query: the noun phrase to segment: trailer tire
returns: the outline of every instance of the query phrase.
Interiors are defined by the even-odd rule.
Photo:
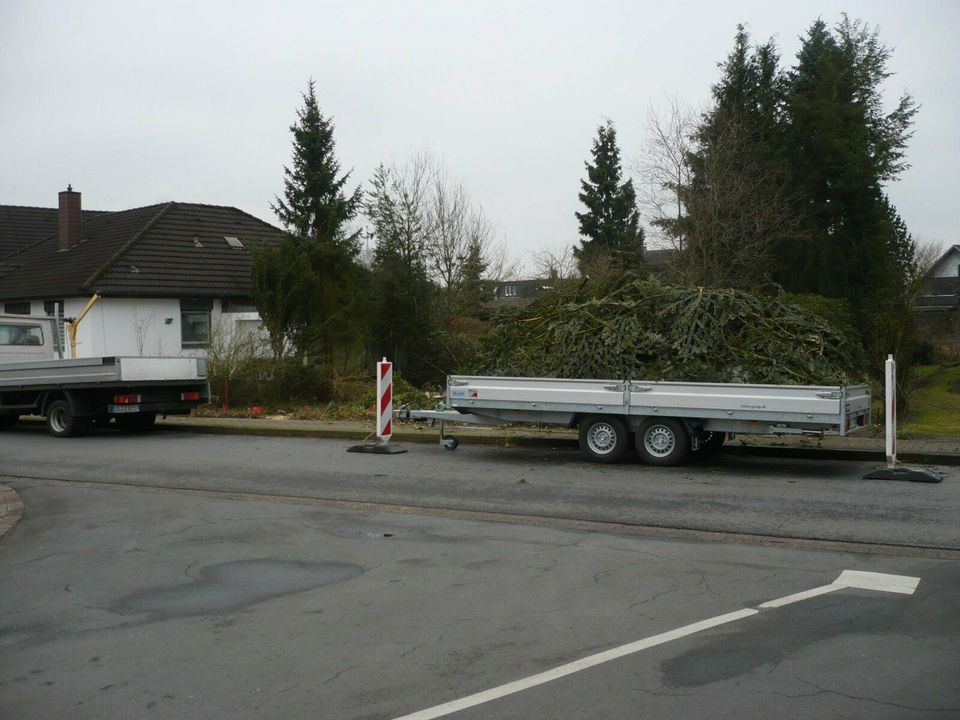
[[[579,442],[581,451],[592,461],[604,463],[614,463],[623,459],[629,443],[629,432],[622,420],[616,417],[599,415],[585,417],[579,424]]]
[[[89,427],[89,418],[76,417],[72,413],[69,403],[65,400],[56,400],[49,404],[46,411],[46,426],[49,434],[55,437],[74,437],[84,434]]]
[[[645,463],[658,466],[673,466],[681,464],[686,460],[690,452],[690,445],[689,436],[686,429],[682,423],[673,419],[652,418],[645,421],[636,432],[635,441],[635,447],[638,454]]]

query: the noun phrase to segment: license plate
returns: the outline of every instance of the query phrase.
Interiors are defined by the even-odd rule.
[[[110,414],[117,414],[136,413],[140,411],[140,407],[137,403],[133,405],[110,405]]]

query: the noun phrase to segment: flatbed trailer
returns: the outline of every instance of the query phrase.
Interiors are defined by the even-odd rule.
[[[643,461],[656,465],[677,465],[685,461],[692,452],[720,447],[727,436],[738,434],[773,434],[848,435],[871,425],[871,390],[868,385],[838,386],[774,385],[615,380],[498,377],[449,375],[444,403],[431,410],[402,408],[396,412],[400,419],[439,421],[443,446],[454,450],[458,441],[444,433],[446,422],[500,425],[522,422],[578,427],[581,450],[591,459],[600,462],[619,462],[632,444]]]

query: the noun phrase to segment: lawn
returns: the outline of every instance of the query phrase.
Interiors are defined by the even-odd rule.
[[[931,365],[918,367],[918,386],[911,396],[909,412],[899,424],[899,433],[906,435],[947,435],[960,436],[960,363],[947,365]]]

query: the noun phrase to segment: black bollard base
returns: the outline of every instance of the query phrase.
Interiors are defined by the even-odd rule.
[[[901,466],[893,468],[883,468],[872,471],[864,475],[864,479],[896,480],[913,482],[934,483],[942,482],[943,478],[936,472],[928,468],[910,468]]]
[[[387,455],[394,454],[406,453],[407,449],[396,444],[388,443],[368,443],[352,446],[346,452],[377,454],[383,454]]]

